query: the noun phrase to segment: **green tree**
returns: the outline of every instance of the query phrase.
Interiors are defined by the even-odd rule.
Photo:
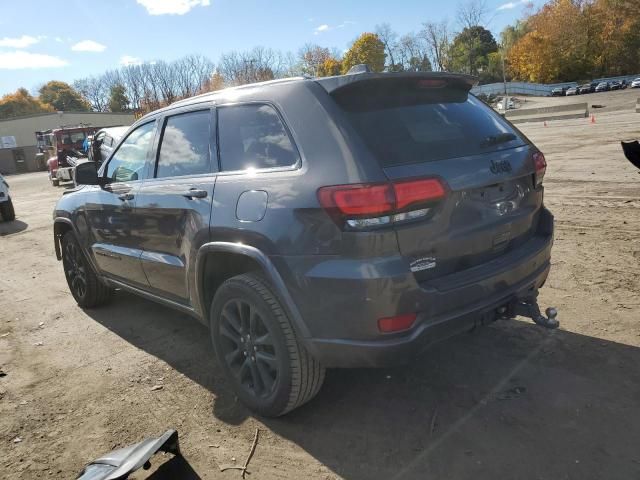
[[[39,89],[40,101],[50,105],[57,111],[90,111],[90,104],[71,86],[65,82],[57,81],[50,81]]]
[[[117,84],[112,86],[110,90],[109,109],[112,112],[123,112],[127,110],[130,102],[126,95],[126,91],[125,87],[121,84]]]
[[[345,54],[342,63],[342,72],[345,73],[352,67],[359,64],[366,64],[375,72],[382,72],[385,67],[385,47],[383,43],[376,34],[370,33],[363,33],[354,43],[351,47]]]
[[[18,116],[34,114],[53,111],[52,107],[41,102],[38,98],[34,98],[25,88],[19,88],[15,93],[4,95],[0,100],[0,118],[3,119]]]
[[[488,54],[498,51],[498,46],[491,32],[483,27],[479,26],[465,27],[454,39],[451,48],[451,64],[452,70],[467,73],[473,75],[477,75],[488,67]]]

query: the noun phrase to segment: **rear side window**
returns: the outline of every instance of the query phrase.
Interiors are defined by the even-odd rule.
[[[210,153],[209,148],[211,111],[206,109],[202,111],[191,112],[173,116],[166,119],[159,152],[156,174],[158,178],[165,177],[203,174],[211,172]]]
[[[365,143],[383,167],[448,159],[521,146],[525,141],[496,112],[465,91],[448,87],[424,89],[405,84],[394,88],[373,88],[353,86],[349,92],[336,92],[333,97],[346,113],[349,120]]]
[[[226,106],[218,108],[219,144],[221,165],[222,171],[232,171],[281,167],[294,165],[298,160],[298,155],[288,134],[278,114],[272,106],[264,104],[249,104],[247,105]]]

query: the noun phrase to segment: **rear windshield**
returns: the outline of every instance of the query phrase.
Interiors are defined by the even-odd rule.
[[[352,88],[350,92],[334,92],[333,97],[346,113],[350,121],[364,142],[383,167],[447,159],[517,147],[525,143],[518,133],[487,105],[463,90],[446,88],[425,90],[411,89],[400,92],[396,89],[365,88]]]

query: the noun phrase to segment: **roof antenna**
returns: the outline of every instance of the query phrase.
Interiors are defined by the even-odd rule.
[[[370,73],[372,72],[370,68],[367,64],[357,64],[352,67],[348,70],[347,75],[350,75],[364,73]]]

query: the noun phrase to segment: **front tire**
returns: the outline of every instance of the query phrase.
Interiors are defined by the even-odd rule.
[[[8,199],[6,202],[0,203],[0,214],[5,221],[13,221],[15,218],[15,212],[11,197],[8,197]]]
[[[325,368],[311,356],[297,338],[288,316],[266,280],[257,274],[250,273],[234,277],[224,282],[219,288],[212,303],[210,321],[212,340],[219,363],[238,397],[248,408],[263,416],[276,417],[284,414],[311,400],[318,392],[324,380]]]
[[[85,308],[90,308],[99,306],[108,302],[112,295],[113,290],[102,283],[93,270],[88,262],[77,241],[73,232],[69,231],[62,238],[62,258],[65,276],[70,290],[74,298],[80,307]]]

